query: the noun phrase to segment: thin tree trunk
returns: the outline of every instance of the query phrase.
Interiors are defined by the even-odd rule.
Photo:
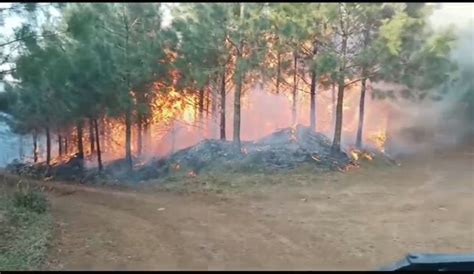
[[[82,120],[78,122],[77,123],[77,140],[78,158],[80,159],[84,159],[83,141],[83,122]]]
[[[93,123],[92,118],[89,118],[89,139],[91,155],[95,152],[95,148],[94,135]]]
[[[316,129],[316,89],[317,83],[316,78],[316,72],[312,70],[311,74],[311,78],[310,95],[310,129],[313,131],[317,130]]]
[[[207,92],[206,101],[206,108],[205,106],[206,114],[206,118],[210,117],[209,116],[209,111],[211,99],[211,91],[208,87],[207,91],[209,92]]]
[[[133,167],[132,159],[131,142],[131,110],[132,112],[131,99],[133,98],[128,98],[127,107],[125,113],[125,123],[126,127],[125,131],[125,158],[129,171],[132,171]],[[129,26],[127,18],[124,10],[124,22],[126,34],[125,37],[125,46],[126,68],[126,81],[127,95],[131,90],[131,77],[129,57]]]
[[[141,156],[142,152],[143,140],[143,123],[142,114],[137,114],[137,155],[140,156]]]
[[[131,141],[131,113],[130,106],[128,106],[125,115],[125,127],[126,125],[125,132],[125,159],[130,172],[133,169],[132,162]]]
[[[235,91],[234,102],[234,106],[233,129],[233,141],[235,150],[238,154],[241,150],[240,132],[241,120],[241,96],[243,76],[243,72],[239,71],[235,73],[237,73],[237,79]]]
[[[225,141],[226,137],[226,77],[225,68],[222,75],[220,93],[220,139]]]
[[[278,50],[277,57],[277,71],[276,88],[276,93],[279,94],[280,83],[281,79],[281,54],[280,50]]]
[[[34,129],[33,134],[33,154],[34,162],[37,163],[38,161],[38,152],[37,137],[38,133],[37,135],[37,131],[38,130]]]
[[[236,153],[240,153],[241,151],[240,129],[241,125],[241,96],[243,81],[244,77],[245,77],[243,69],[239,66],[242,58],[243,50],[243,40],[242,33],[240,33],[239,46],[237,51],[236,66],[235,75],[236,73],[236,83],[234,101],[234,106],[233,129],[233,139],[234,149]],[[244,21],[244,3],[240,3],[240,15],[241,25]]]
[[[46,162],[49,167],[51,160],[51,139],[49,126],[47,126],[45,127],[46,137]]]
[[[197,124],[199,120],[199,96],[197,96],[194,101],[194,123]]]
[[[204,88],[202,88],[199,90],[198,105],[198,110],[199,118],[199,122],[202,122],[203,118],[204,106]]]
[[[343,76],[341,76],[338,82],[338,93],[337,97],[336,114],[335,128],[334,133],[334,137],[332,146],[332,150],[335,152],[340,152],[340,148],[342,131],[343,110],[343,106],[344,84],[344,80]]]
[[[337,106],[336,97],[336,86],[334,82],[333,82],[331,86],[332,92],[332,99],[331,97],[332,103],[331,121],[331,128],[333,129],[332,131],[332,135],[334,135],[334,131],[336,115],[336,104]]]
[[[317,130],[316,129],[316,93],[317,85],[318,81],[316,68],[314,67],[311,72],[311,76],[310,97],[310,129],[313,131]],[[317,54],[317,47],[316,43],[315,43],[313,51],[313,56]]]
[[[101,153],[107,152],[108,151],[106,147],[107,142],[109,135],[108,137],[108,133],[107,120],[105,116],[101,119],[102,121],[103,122],[99,123],[100,132],[102,133],[102,138],[100,138],[101,144],[100,142],[101,149]]]
[[[361,83],[361,93],[359,105],[359,117],[357,133],[356,140],[356,147],[361,149],[362,145],[362,138],[364,119],[365,102],[366,86],[366,79],[364,78]]]
[[[68,136],[66,133],[66,136],[64,138],[64,153],[67,155],[69,153],[68,148]]]
[[[359,105],[359,119],[356,140],[356,145],[357,149],[362,147],[362,143],[363,127],[364,121],[365,99],[366,90],[367,72],[367,68],[364,66],[362,69],[362,76],[363,78],[361,84],[361,93]],[[364,50],[368,47],[370,36],[370,28],[369,30],[368,26],[364,32],[364,47],[363,45]]]
[[[217,103],[218,105],[217,97],[217,93],[219,78],[217,74],[216,81],[217,82],[213,82],[212,88],[210,89],[211,105],[210,115],[211,118],[209,122],[210,122],[210,130],[209,128],[211,138],[219,138],[217,137],[219,133],[219,132],[217,121],[218,120],[217,109]]]
[[[336,111],[336,120],[335,124],[334,137],[332,147],[333,152],[339,152],[341,151],[340,147],[341,143],[342,128],[343,112],[343,100],[345,84],[346,55],[347,47],[347,36],[344,32],[345,31],[343,19],[339,22],[341,23],[341,28],[343,32],[341,50],[342,54],[342,63],[339,68],[338,87],[338,93]]]
[[[144,128],[143,132],[144,137],[144,141],[142,145],[142,149],[145,148],[145,150],[149,149],[150,145],[151,134],[150,129],[149,122],[147,118],[144,122]]]
[[[62,136],[60,132],[58,132],[58,151],[59,157],[62,157],[63,151],[63,146],[62,144],[63,140]]]
[[[292,125],[295,125],[297,121],[296,120],[296,114],[297,92],[297,62],[298,60],[296,51],[293,53],[294,57],[294,65],[293,82],[292,101]]]
[[[95,129],[95,133],[96,139],[95,137],[96,145],[97,149],[96,149],[99,172],[103,170],[103,168],[101,156],[100,137],[100,135],[98,123],[97,119],[95,119],[94,118],[93,123]]]

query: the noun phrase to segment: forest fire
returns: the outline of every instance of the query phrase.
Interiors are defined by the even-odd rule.
[[[198,95],[194,92],[186,91],[179,92],[173,89],[165,90],[156,84],[151,107],[151,113],[141,129],[141,142],[137,140],[140,128],[135,124],[132,128],[132,141],[131,146],[133,154],[142,160],[142,164],[148,159],[165,156],[176,151],[193,145],[205,139],[218,139],[218,123],[216,117],[217,113],[206,113],[199,116]],[[248,141],[253,141],[272,133],[281,128],[287,127],[292,121],[292,99],[286,94],[276,94],[257,88],[253,88],[243,96],[243,105],[241,139]],[[106,162],[124,158],[125,126],[123,119],[105,116],[100,121],[102,160]],[[379,117],[386,114],[386,107],[382,102],[372,100],[366,103],[366,109],[367,115],[365,119],[364,142],[372,148],[383,153],[386,139],[385,128],[380,129]],[[363,159],[370,160],[374,158],[369,153],[351,149],[351,145],[355,137],[359,94],[356,89],[349,89],[345,97],[346,103],[345,117],[343,125],[343,144],[348,144],[346,150],[352,159],[357,160]],[[297,123],[291,124],[291,142],[297,142],[296,129],[296,124],[309,125],[309,115],[303,115],[309,112],[309,95],[302,93],[299,97],[296,105],[298,115],[296,119]],[[317,131],[331,137],[333,130],[333,113],[322,107],[317,107]],[[90,167],[96,166],[94,147],[87,142],[90,138],[89,130],[85,130],[83,138],[86,156],[86,165]],[[58,163],[66,161],[72,157],[76,148],[74,140],[78,138],[74,129],[70,136],[69,152],[54,158],[52,163]],[[335,109],[330,106],[333,102],[329,90],[321,90],[317,99],[317,106],[328,105],[328,109]],[[231,125],[233,117],[233,99],[231,96],[226,103],[226,123]],[[209,107],[218,103],[210,96],[207,103]],[[231,127],[226,127],[227,135],[231,136]],[[248,154],[247,149],[242,147],[242,155]],[[317,162],[318,156],[312,158]],[[377,117],[371,114],[377,112]],[[138,152],[141,145],[141,153]]]

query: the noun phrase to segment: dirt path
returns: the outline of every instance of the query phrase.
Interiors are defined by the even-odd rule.
[[[363,169],[335,176],[325,183],[297,187],[277,186],[246,194],[180,194],[168,192],[144,193],[125,191],[109,191],[87,187],[61,186],[64,191],[50,194],[54,214],[59,223],[58,237],[50,256],[49,269],[92,270],[234,269],[323,269],[373,269],[397,259],[409,252],[474,252],[474,192],[473,169],[474,151],[463,151],[430,158],[413,159],[399,167],[387,170]]]

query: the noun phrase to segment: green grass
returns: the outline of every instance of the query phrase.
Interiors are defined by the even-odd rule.
[[[305,163],[294,169],[288,170],[284,169],[272,171],[263,171],[254,169],[249,171],[244,169],[240,166],[221,170],[204,170],[195,177],[191,177],[187,176],[188,169],[183,169],[163,178],[143,182],[142,186],[146,189],[150,188],[160,190],[180,192],[213,192],[217,193],[234,192],[251,192],[263,190],[268,187],[280,185],[291,187],[297,187],[311,185],[317,186],[323,184],[332,182],[351,181],[351,177],[355,176],[360,173],[377,171],[378,172],[390,171],[398,167],[379,157],[374,157],[373,161],[363,160],[359,162],[360,167],[347,172],[335,171],[329,170],[310,163]]]
[[[45,261],[47,253],[48,245],[52,237],[53,223],[52,217],[47,209],[47,201],[43,193],[32,190],[21,190],[11,191],[4,189],[0,189],[0,271],[17,270],[39,270]]]

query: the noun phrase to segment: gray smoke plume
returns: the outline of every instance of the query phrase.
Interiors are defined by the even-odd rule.
[[[473,44],[474,30],[473,9],[474,5],[468,4],[470,8],[467,13],[452,12],[461,8],[456,6],[441,10],[434,14],[432,19],[433,25],[438,28],[454,25],[457,38],[456,44],[451,54],[451,60],[457,64],[457,70],[453,81],[440,86],[436,92],[442,95],[438,100],[426,100],[417,103],[401,99],[391,102],[391,112],[389,130],[389,139],[387,143],[387,152],[394,156],[435,150],[461,144],[474,134],[474,61]],[[395,86],[390,89],[396,90]]]

